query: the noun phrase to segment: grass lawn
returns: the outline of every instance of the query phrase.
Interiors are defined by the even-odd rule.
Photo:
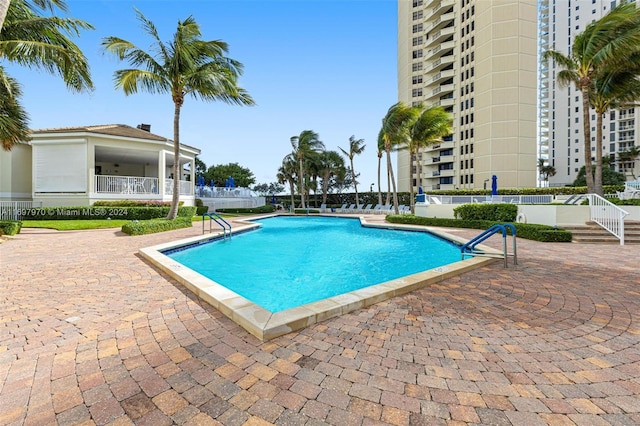
[[[42,228],[55,229],[60,231],[71,230],[101,229],[104,228],[119,228],[130,220],[125,220],[113,219],[109,220],[103,219],[97,219],[93,220],[44,220],[40,221],[34,220],[28,220],[22,221],[22,228]],[[202,216],[194,216],[192,219],[193,222],[202,222]],[[234,215],[220,215],[223,217],[227,218],[236,216]],[[204,220],[209,221],[208,217]]]
[[[90,229],[113,228],[119,228],[124,224],[128,222],[128,220],[122,220],[114,219],[110,220],[102,219],[98,219],[94,220],[44,220],[40,221],[34,220],[28,220],[22,221],[22,228],[45,228],[54,229],[62,231],[67,230],[81,230]]]

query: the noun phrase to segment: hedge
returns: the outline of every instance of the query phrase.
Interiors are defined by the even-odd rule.
[[[121,231],[129,235],[141,235],[167,231],[172,230],[191,227],[192,223],[191,217],[180,216],[172,220],[160,219],[156,219],[141,221],[134,221],[124,224],[121,229]]]
[[[518,206],[514,204],[464,204],[453,209],[456,220],[457,219],[468,220],[485,220],[505,222],[515,222],[518,212]]]
[[[22,225],[22,221],[0,221],[0,235],[7,235],[12,236],[17,234],[20,232]]]
[[[422,217],[411,215],[387,215],[386,220],[393,223],[429,226],[449,227],[479,229],[485,230],[496,224],[500,224],[508,221],[468,220],[441,218],[434,218]],[[517,237],[532,240],[544,242],[572,242],[572,233],[569,231],[545,225],[535,224],[514,223]]]
[[[240,214],[257,213],[262,214],[267,213],[271,213],[275,211],[275,207],[270,204],[266,204],[268,205],[258,207],[248,208],[232,208],[216,209],[216,213],[236,213]]]
[[[146,220],[166,217],[170,208],[169,206],[151,207],[99,206],[83,207],[75,206],[73,207],[49,207],[25,209],[22,216],[22,220],[75,220],[98,219],[105,219]],[[196,207],[190,206],[180,206],[178,209],[178,216],[194,216],[196,212]]]

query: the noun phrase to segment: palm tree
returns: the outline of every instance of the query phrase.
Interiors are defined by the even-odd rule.
[[[300,133],[300,135],[291,137],[290,141],[293,148],[292,154],[296,159],[298,163],[298,188],[301,198],[301,207],[302,209],[306,208],[305,199],[306,184],[305,181],[305,170],[304,163],[312,156],[324,150],[324,144],[319,139],[318,134],[310,130],[305,130]]]
[[[631,163],[630,172],[634,181],[637,179],[634,172],[636,159],[640,157],[640,148],[635,145],[627,150],[619,153],[619,159],[622,163],[622,169],[626,171],[625,163]]]
[[[554,176],[556,173],[556,168],[546,163],[546,160],[542,158],[539,159],[538,160],[538,167],[540,175],[542,176],[544,181],[548,183],[549,177]]]
[[[183,21],[178,21],[176,32],[169,43],[165,43],[160,39],[155,25],[136,10],[137,17],[146,33],[153,39],[152,54],[139,48],[129,41],[116,37],[107,37],[102,42],[104,49],[114,54],[121,60],[125,60],[134,68],[115,71],[114,78],[116,88],[121,88],[126,95],[135,94],[140,90],[152,93],[170,94],[174,105],[173,132],[174,136],[173,194],[171,208],[166,219],[175,219],[179,202],[180,152],[180,137],[179,133],[180,113],[187,95],[207,101],[222,101],[226,103],[240,105],[254,105],[254,101],[246,91],[238,86],[238,79],[242,72],[243,67],[241,63],[223,55],[228,52],[228,44],[220,40],[205,41],[201,39],[200,27],[191,15]]]
[[[16,80],[8,76],[4,73],[4,69],[0,66],[0,140],[5,151],[10,151],[15,144],[28,140],[29,136],[28,121],[28,117],[18,100],[21,95],[20,87]]]
[[[391,162],[391,158],[390,154],[393,149],[399,146],[405,145],[410,138],[409,127],[407,124],[411,122],[411,119],[414,114],[411,107],[407,106],[403,102],[399,102],[390,107],[382,121],[382,127],[378,137],[383,141],[387,159],[387,168],[391,181],[391,185],[393,193],[393,201],[395,214],[399,214],[397,190]]]
[[[93,89],[88,62],[79,47],[72,42],[70,37],[79,35],[82,29],[94,29],[91,25],[81,20],[51,16],[43,17],[38,14],[42,11],[52,11],[56,6],[62,10],[67,10],[63,0],[39,0],[32,2],[21,0],[14,0],[0,5],[0,14],[6,6],[6,15],[0,30],[0,58],[6,61],[60,75],[69,89],[76,92],[89,91]],[[10,150],[15,143],[29,139],[24,132],[28,127],[28,116],[19,103],[20,89],[18,82],[5,73],[4,68],[0,68],[0,84],[3,97],[2,104],[2,119],[1,142],[4,150]]]
[[[295,205],[294,199],[296,178],[297,170],[297,160],[292,154],[288,154],[283,160],[282,164],[278,170],[277,177],[279,183],[283,184],[288,183],[290,188],[291,202],[291,208],[293,209]]]
[[[344,179],[346,171],[343,157],[336,151],[325,151],[320,154],[320,175],[322,179],[322,204],[326,204],[329,184],[332,177],[334,177],[339,180]]]
[[[382,130],[381,130],[378,137],[377,149],[378,165],[377,170],[378,192],[378,204],[383,205],[382,199],[381,184],[381,166],[383,154],[385,152],[384,145],[384,140],[382,136]],[[389,182],[386,187],[388,188],[390,187]],[[388,172],[387,175],[388,178]]]
[[[575,37],[569,56],[555,50],[549,50],[544,53],[544,58],[553,60],[563,69],[556,75],[559,83],[565,85],[573,83],[582,95],[582,102],[584,135],[585,165],[587,186],[590,193],[595,193],[595,186],[592,172],[591,151],[590,108],[590,94],[594,83],[606,67],[616,67],[625,62],[628,56],[637,50],[640,45],[640,27],[637,19],[638,11],[634,3],[619,5],[599,20],[591,23],[585,28],[584,32]]]
[[[602,156],[603,126],[603,115],[609,110],[613,108],[619,108],[632,107],[640,98],[640,50],[636,53],[628,56],[625,65],[621,68],[613,67],[611,68],[607,67],[602,75],[597,79],[592,87],[592,92],[590,95],[591,106],[595,109],[596,115],[596,167],[594,183],[595,187],[595,193],[602,196],[604,195],[602,176],[603,160]]]
[[[442,142],[443,137],[451,134],[453,130],[452,127],[453,123],[451,114],[446,111],[440,106],[431,106],[419,112],[420,114],[412,125],[410,132],[410,148],[411,159],[410,170],[413,171],[413,157],[418,158],[419,150],[432,145]],[[410,182],[410,190],[411,210],[414,214],[415,204],[412,181]],[[419,188],[422,186],[421,174],[418,174],[417,184]],[[420,169],[419,159],[417,169]]]
[[[357,175],[355,171],[354,166],[353,160],[356,155],[360,155],[365,149],[364,139],[355,139],[355,135],[351,135],[349,139],[349,147],[348,151],[340,147],[339,148],[349,159],[352,173],[353,177],[353,184],[355,192],[355,198],[357,207],[360,204],[358,195],[357,186]]]

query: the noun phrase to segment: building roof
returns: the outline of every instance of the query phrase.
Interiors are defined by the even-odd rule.
[[[108,124],[104,125],[83,126],[73,127],[53,128],[39,129],[35,129],[30,132],[33,134],[56,133],[92,133],[131,138],[151,140],[162,142],[173,143],[173,140],[154,134],[148,131],[122,124]],[[181,143],[180,145],[189,148],[200,151],[198,148]]]

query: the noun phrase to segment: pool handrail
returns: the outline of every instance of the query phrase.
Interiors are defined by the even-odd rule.
[[[503,242],[503,253],[499,256],[504,258],[504,266],[507,267],[507,259],[509,255],[507,249],[506,236],[507,238],[507,227],[511,231],[513,242],[513,251],[512,255],[514,259],[514,265],[517,264],[516,232],[516,228],[514,224],[509,223],[495,224],[470,240],[461,246],[461,256],[463,261],[466,255],[473,256],[487,256],[491,257],[492,255],[483,251],[476,251],[476,246],[498,232],[502,232]]]
[[[227,229],[229,232],[228,237],[231,238],[232,228],[230,224],[223,218],[215,212],[206,212],[202,214],[203,230],[204,235],[204,224],[205,216],[208,216],[210,219],[210,226],[209,233],[212,233],[211,226],[211,221],[215,221],[223,230],[223,238],[227,238]]]

